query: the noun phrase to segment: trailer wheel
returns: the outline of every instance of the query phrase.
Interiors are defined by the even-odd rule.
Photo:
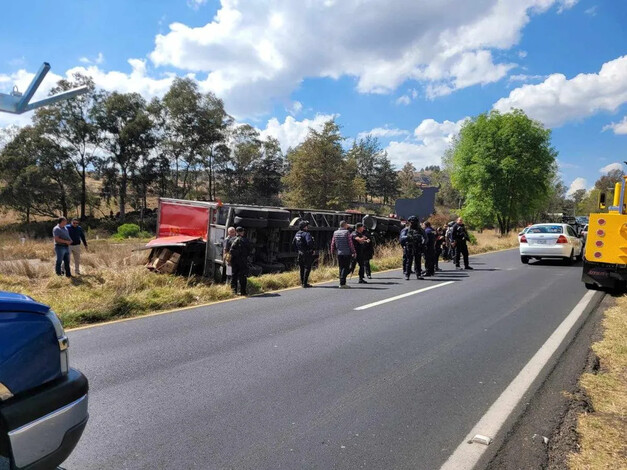
[[[298,226],[299,224],[303,219],[299,217],[295,217],[290,221],[289,226],[294,227]]]
[[[289,219],[290,215],[289,211],[275,210],[268,210],[266,211],[268,219],[277,220],[287,220],[289,223]]]
[[[372,230],[376,229],[377,225],[377,220],[373,217],[369,215],[367,215],[363,217],[362,222],[366,228],[368,230]]]
[[[261,218],[265,219],[268,218],[268,211],[261,209],[248,208],[240,207],[235,207],[234,210],[235,215],[241,218],[246,218],[246,219],[250,218],[254,219],[257,218]]]
[[[270,228],[286,228],[290,226],[290,221],[285,219],[281,220],[277,219],[268,219],[267,222],[267,227]]]
[[[246,228],[264,228],[268,226],[268,219],[254,218],[236,216],[234,219],[234,225],[239,226]]]

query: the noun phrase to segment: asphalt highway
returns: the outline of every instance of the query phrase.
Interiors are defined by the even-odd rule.
[[[69,332],[71,363],[90,379],[90,421],[79,445],[64,466],[67,470],[122,469],[438,469],[496,399],[584,295],[580,266],[563,266],[554,262],[521,264],[517,249],[470,258],[475,271],[456,271],[449,262],[434,279],[406,281],[399,270],[378,274],[366,285],[358,285],[356,277],[349,282],[354,289],[339,290],[334,283],[276,293],[130,321]]]

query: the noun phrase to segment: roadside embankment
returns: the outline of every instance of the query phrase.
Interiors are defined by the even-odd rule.
[[[135,250],[144,244],[138,241],[93,240],[89,242],[89,251],[83,251],[81,259],[81,275],[71,279],[55,276],[54,271],[54,255],[51,242],[3,238],[0,253],[0,290],[4,290],[23,293],[51,306],[60,317],[66,328],[136,316],[158,311],[203,304],[235,297],[228,286],[213,284],[201,279],[155,274],[144,268],[148,252]],[[249,294],[263,293],[299,286],[299,275],[295,270],[278,274],[270,274],[249,278]],[[511,248],[517,245],[516,233],[502,238],[491,232],[476,233],[477,244],[469,246],[471,254],[475,254]],[[402,267],[402,252],[400,246],[393,244],[378,247],[371,265],[374,272]],[[337,266],[323,265],[313,271],[309,281],[315,283],[337,279]]]
[[[592,350],[598,358],[598,368],[594,371],[585,373],[581,376],[580,385],[591,410],[579,415],[576,429],[579,451],[570,455],[568,459],[569,470],[606,469],[627,469],[627,294],[616,299],[616,305],[605,311],[603,322],[603,339],[592,346]]]

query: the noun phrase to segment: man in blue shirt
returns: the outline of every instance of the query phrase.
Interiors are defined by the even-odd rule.
[[[67,220],[64,216],[58,219],[58,225],[54,227],[52,233],[54,240],[55,252],[56,256],[55,271],[57,275],[61,276],[63,273],[61,269],[61,264],[64,263],[64,269],[66,277],[71,277],[70,266],[70,255],[69,246],[73,243],[67,229]]]
[[[87,251],[87,244],[85,235],[82,227],[80,227],[78,219],[74,218],[71,222],[71,225],[66,228],[72,241],[71,245],[69,246],[69,250],[74,260],[75,274],[80,275],[81,241],[84,245]]]

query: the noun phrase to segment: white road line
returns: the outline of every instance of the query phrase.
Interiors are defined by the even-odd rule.
[[[567,317],[557,328],[509,385],[459,445],[440,470],[468,470],[473,469],[488,448],[485,444],[469,443],[474,436],[479,435],[487,436],[493,439],[528,391],[545,366],[584,313],[595,295],[595,291],[588,291]]]
[[[380,305],[394,301],[417,294],[454,283],[456,281],[448,281],[428,287],[389,298],[355,308],[354,310],[363,310]]]

